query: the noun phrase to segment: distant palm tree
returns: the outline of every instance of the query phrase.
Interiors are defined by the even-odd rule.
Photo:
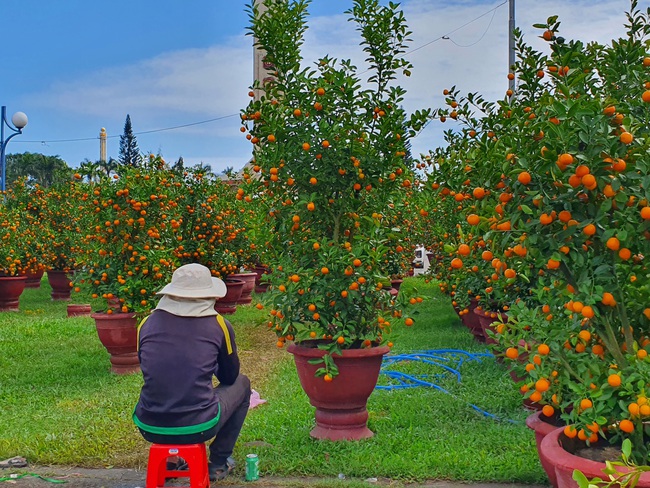
[[[210,165],[208,164],[204,164],[202,161],[194,166],[194,168],[198,171],[205,173],[207,175],[213,175],[212,169]]]
[[[117,170],[119,162],[111,157],[108,161],[98,161],[97,163],[101,171],[107,176],[109,176]]]
[[[78,172],[89,182],[93,182],[98,181],[102,171],[100,168],[99,162],[93,162],[87,159],[86,159],[79,165]]]

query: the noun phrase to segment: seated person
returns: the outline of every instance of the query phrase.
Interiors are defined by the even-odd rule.
[[[138,352],[144,383],[132,418],[145,439],[150,442],[165,444],[189,444],[203,442],[216,437],[209,447],[209,474],[211,482],[225,478],[235,465],[231,456],[249,407],[251,389],[249,379],[240,373],[240,366],[233,328],[214,308],[216,298],[226,296],[226,285],[221,279],[211,277],[209,269],[199,264],[188,264],[175,269],[171,282],[156,294],[162,296],[155,310],[140,323],[138,334]],[[213,388],[213,374],[218,378],[219,386]]]

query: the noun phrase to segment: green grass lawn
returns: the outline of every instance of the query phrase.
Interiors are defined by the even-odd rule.
[[[245,453],[258,453],[262,475],[336,477],[340,472],[351,478],[383,477],[408,481],[432,479],[534,483],[547,481],[536,454],[533,434],[523,423],[528,414],[505,369],[489,357],[464,362],[460,369],[462,381],[420,362],[401,363],[395,367],[411,374],[432,374],[428,379],[446,389],[448,393],[425,387],[375,391],[369,400],[370,428],[377,434],[371,439],[354,442],[313,441],[308,434],[313,426],[313,410],[300,387],[291,355],[275,348],[275,337],[264,326],[265,312],[248,305],[229,317],[235,328],[244,370],[267,403],[250,411],[235,453],[241,472]],[[66,318],[66,302],[51,302],[48,283],[45,279],[40,289],[26,289],[21,298],[21,312],[2,312],[0,321],[0,459],[21,455],[32,463],[98,467],[107,466],[144,468],[147,460],[147,445],[130,420],[142,381],[141,375],[119,376],[110,373],[108,354],[100,344],[91,317]],[[413,327],[396,326],[392,334],[393,353],[452,348],[476,353],[488,351],[485,346],[477,343],[459,321],[447,299],[439,293],[436,286],[415,278],[406,280],[404,287],[417,286],[425,301],[414,308],[420,312]],[[497,421],[473,410],[472,404],[498,417]],[[74,294],[73,303],[89,303]],[[379,384],[388,385],[388,379],[381,375]]]

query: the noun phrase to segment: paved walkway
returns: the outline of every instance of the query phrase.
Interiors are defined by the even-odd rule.
[[[0,482],[0,488],[54,488],[58,486],[62,488],[144,488],[146,475],[144,471],[129,469],[89,469],[61,467],[30,466],[26,468],[14,469],[0,469],[0,480],[4,479],[12,473],[19,476],[4,482]],[[212,487],[222,486],[232,488],[296,488],[300,487],[317,488],[331,488],[338,482],[342,488],[349,484],[347,480],[339,480],[335,478],[275,478],[263,477],[255,482],[246,482],[242,477],[235,475],[221,482],[212,483]],[[497,483],[468,483],[437,481],[433,481],[422,483],[405,483],[384,479],[368,480],[362,485],[367,486],[419,488],[548,488],[548,485],[532,485]],[[171,486],[181,486],[180,482],[174,482]],[[51,480],[64,481],[67,483],[56,483]],[[33,475],[39,475],[49,479],[44,479]],[[354,485],[359,486],[359,482]]]

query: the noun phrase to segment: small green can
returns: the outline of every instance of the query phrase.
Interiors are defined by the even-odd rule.
[[[247,454],[246,458],[245,481],[255,481],[259,479],[259,460],[257,454]]]

